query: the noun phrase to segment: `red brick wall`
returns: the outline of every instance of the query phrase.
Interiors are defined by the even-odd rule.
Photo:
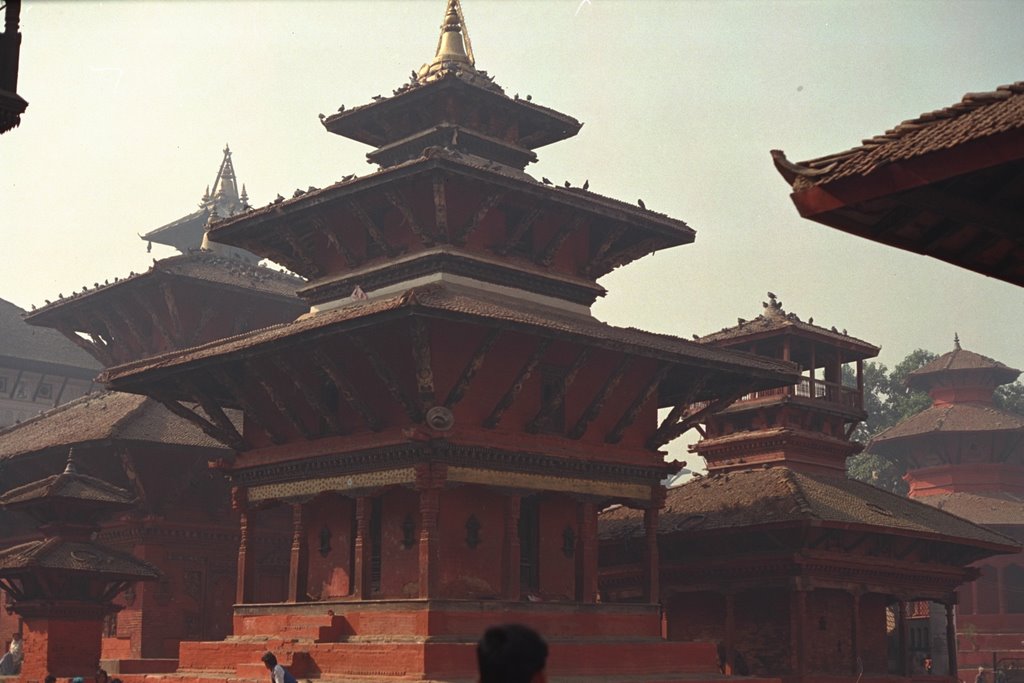
[[[418,596],[419,590],[418,542],[419,534],[419,494],[415,491],[403,488],[394,488],[382,495],[381,544],[381,590],[374,598],[406,598]],[[414,522],[414,537],[416,541],[411,547],[403,547],[403,523],[409,515]]]
[[[540,538],[539,570],[540,580],[540,593],[543,598],[549,600],[575,600],[575,583],[576,563],[574,555],[567,557],[563,550],[563,533],[566,528],[571,528],[577,539],[579,538],[577,503],[568,497],[559,495],[548,495],[542,497],[539,504]]]
[[[33,618],[25,620],[23,633],[25,658],[22,667],[22,680],[43,681],[47,673],[60,677],[88,676],[98,668],[100,653],[102,620],[89,621]]]
[[[308,503],[306,515],[307,545],[309,554],[307,592],[315,599],[328,599],[350,595],[350,571],[352,559],[352,537],[354,518],[354,500],[335,494],[326,494]],[[325,555],[321,553],[321,535],[323,528],[330,531],[329,552]]]
[[[444,491],[441,497],[439,514],[441,575],[440,580],[441,596],[453,598],[495,598],[501,595],[503,546],[505,542],[505,521],[506,497],[488,489],[476,486],[465,486]],[[467,525],[470,516],[475,516],[479,526],[479,544],[474,548],[469,547]]]
[[[790,670],[790,630],[789,607],[790,597],[788,592],[780,590],[761,590],[741,593],[735,597],[734,615],[735,623],[734,649],[745,662],[750,674],[757,675],[776,675]]]
[[[807,608],[808,622],[805,626],[805,655],[807,659],[808,672],[846,674],[852,671],[852,598],[849,593],[835,590],[814,590],[809,593],[807,599]]]
[[[861,596],[860,609],[860,639],[859,646],[862,666],[865,674],[885,674],[888,670],[888,664],[886,628],[886,612],[887,596],[880,594],[870,593]]]
[[[725,600],[723,595],[710,592],[700,593],[681,593],[673,595],[666,600],[664,605],[667,628],[667,639],[678,641],[690,641],[701,640],[719,643],[724,640],[725,608]]]

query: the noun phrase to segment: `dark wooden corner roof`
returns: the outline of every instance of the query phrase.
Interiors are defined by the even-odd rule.
[[[792,198],[802,216],[832,227],[889,245],[927,255],[1018,285],[1024,285],[1024,246],[1019,227],[1024,195],[1019,178],[1024,165],[1024,80],[988,92],[968,94],[955,105],[921,115],[862,143],[859,147],[798,163],[790,162],[780,150],[771,151],[776,168],[793,189]]]
[[[64,572],[97,575],[108,580],[152,580],[160,577],[161,573],[157,568],[128,554],[92,543],[51,538],[46,540],[32,541],[0,551],[0,576],[10,577],[45,570],[58,570]]]
[[[770,386],[780,386],[798,379],[797,365],[750,354],[714,348],[676,337],[609,325],[591,317],[566,313],[540,306],[533,306],[517,300],[493,298],[475,291],[448,285],[433,284],[414,288],[396,296],[359,302],[287,323],[188,349],[107,369],[100,378],[115,388],[138,390],[140,383],[171,373],[186,366],[195,369],[211,362],[260,354],[281,343],[294,343],[368,324],[371,319],[395,313],[414,313],[436,317],[446,317],[491,325],[505,325],[527,330],[540,336],[576,339],[588,344],[684,364],[713,368]]]
[[[894,535],[911,535],[986,549],[999,553],[1019,552],[1020,546],[1014,539],[928,505],[848,478],[797,472],[782,465],[765,469],[754,469],[696,478],[668,491],[666,505],[659,516],[658,534],[685,532],[716,532],[748,529],[752,532],[761,527],[798,524],[856,529]],[[603,539],[644,536],[643,512],[622,507],[601,514],[600,534]]]
[[[224,446],[207,435],[191,423],[174,415],[154,400],[140,395],[115,392],[102,392],[83,397],[21,423],[0,431],[0,460],[54,448],[64,448],[76,444],[101,441],[120,440],[224,450]],[[240,422],[241,417],[232,412]]]
[[[74,468],[70,461],[64,472],[14,488],[0,496],[0,505],[23,508],[40,501],[61,499],[81,501],[91,504],[97,504],[115,509],[131,507],[136,501],[135,496],[128,491],[100,479],[79,473]]]
[[[996,385],[1012,382],[1019,376],[1021,371],[982,355],[961,348],[958,343],[955,349],[940,356],[909,374],[905,382],[909,388],[927,390],[939,376],[948,373],[957,373],[962,371],[990,370],[996,378]]]
[[[0,298],[0,357],[22,360],[61,366],[69,370],[69,374],[85,379],[91,379],[101,367],[95,359],[66,339],[56,330],[40,329],[29,326],[23,318],[26,313],[22,308]]]

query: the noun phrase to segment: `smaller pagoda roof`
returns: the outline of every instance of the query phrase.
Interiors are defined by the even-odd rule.
[[[913,389],[927,390],[939,375],[964,371],[992,370],[998,379],[997,384],[1005,384],[1013,381],[1019,376],[1021,371],[985,356],[961,348],[958,335],[955,340],[955,348],[910,373],[905,381],[906,385]]]
[[[931,407],[910,417],[879,433],[871,441],[867,449],[875,449],[879,446],[885,447],[890,443],[898,440],[930,434],[940,434],[978,432],[1007,432],[1024,430],[1024,417],[1000,410],[989,403],[958,402],[950,404]]]
[[[202,284],[211,284],[235,288],[253,294],[292,299],[297,299],[295,291],[306,283],[302,278],[228,256],[222,256],[210,251],[194,248],[183,254],[154,261],[149,269],[141,273],[132,273],[127,277],[105,282],[51,302],[27,315],[25,320],[31,325],[47,326],[54,323],[54,313],[73,308],[87,301],[100,301],[92,298],[107,292],[121,292],[128,282],[137,283],[152,281],[168,277],[192,280]],[[54,330],[55,335],[77,351],[87,356]],[[92,365],[99,365],[91,357]]]
[[[134,495],[128,491],[97,478],[79,473],[74,462],[72,449],[69,454],[67,465],[64,471],[10,490],[0,496],[0,506],[23,508],[43,501],[64,500],[81,501],[110,508],[124,508],[132,506],[136,501]]]
[[[698,337],[696,341],[702,344],[718,344],[762,336],[782,331],[800,332],[822,338],[861,352],[865,358],[873,357],[880,351],[879,347],[849,335],[843,329],[841,332],[834,327],[830,329],[813,324],[813,318],[803,322],[795,313],[787,312],[783,309],[781,301],[773,293],[768,292],[768,301],[762,303],[764,312],[751,320],[741,320],[737,325],[724,328],[717,332]]]
[[[162,575],[157,568],[128,554],[89,542],[62,540],[57,537],[25,543],[0,551],[0,576],[13,576],[45,570],[58,570],[64,572],[100,575],[111,580],[138,580],[157,579]]]
[[[45,413],[0,431],[0,460],[53,448],[65,448],[71,445],[100,441],[115,440],[146,442],[188,447],[225,449],[222,444],[207,435],[190,422],[176,416],[154,400],[144,396],[117,392],[100,392],[77,399]],[[240,424],[240,415],[230,410],[228,414]]]
[[[980,494],[961,492],[950,492],[919,497],[917,500],[932,506],[976,523],[985,525],[1012,526],[1024,526],[1024,498],[1009,492],[995,492]]]
[[[76,346],[55,330],[33,328],[22,318],[27,314],[22,308],[0,298],[0,356],[35,363],[61,366],[77,376],[91,379],[101,367],[99,363],[87,353]]]
[[[754,530],[768,526],[807,525],[856,529],[889,535],[912,535],[1006,552],[1017,552],[1021,546],[1012,538],[918,501],[896,495],[862,482],[841,477],[795,471],[783,465],[698,477],[668,491],[666,503],[658,518],[658,533],[695,532],[718,532],[730,530]],[[620,507],[601,514],[600,536],[604,539],[644,536],[643,511]]]
[[[375,299],[321,312],[298,320],[150,359],[145,359],[107,369],[101,378],[115,385],[128,385],[144,374],[165,372],[186,365],[195,367],[204,361],[252,354],[257,349],[266,349],[279,342],[320,336],[330,328],[342,329],[371,317],[405,310],[490,324],[500,324],[533,329],[545,335],[562,336],[583,340],[589,344],[640,355],[742,373],[748,377],[761,379],[774,386],[796,379],[795,364],[755,355],[705,346],[672,336],[613,326],[588,316],[573,314],[546,307],[484,294],[475,290],[447,284],[432,284],[413,288],[392,297]]]

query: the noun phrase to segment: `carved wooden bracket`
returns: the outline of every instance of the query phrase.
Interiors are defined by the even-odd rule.
[[[623,434],[628,427],[632,425],[641,410],[658,389],[661,383],[667,376],[671,369],[671,365],[665,364],[660,367],[645,387],[639,392],[625,412],[605,437],[605,442],[613,444],[621,441]]]
[[[495,428],[499,424],[504,413],[511,405],[522,389],[524,384],[533,372],[551,343],[551,339],[542,339],[515,377],[512,384],[496,405],[483,424],[486,428]]]
[[[472,218],[461,231],[457,234],[453,240],[454,244],[464,245],[472,234],[476,231],[482,222],[490,212],[505,196],[505,192],[496,192],[489,195],[482,201],[480,206]]]
[[[584,436],[590,423],[600,414],[608,397],[617,386],[631,365],[632,357],[624,355],[573,427],[568,434],[569,438],[579,439]]]
[[[383,383],[393,398],[399,402],[412,422],[417,423],[421,422],[423,418],[423,412],[417,402],[410,397],[403,388],[389,365],[388,366],[377,352],[376,348],[357,335],[351,333],[347,338],[368,360],[374,372]]]
[[[450,409],[454,407],[463,397],[473,379],[483,365],[487,355],[496,342],[501,333],[500,329],[493,329],[488,331],[484,339],[475,351],[446,398],[444,406]]]
[[[313,361],[335,385],[339,393],[353,410],[359,414],[369,429],[376,432],[382,428],[380,420],[373,412],[352,383],[337,364],[322,349],[316,349],[309,355]]]

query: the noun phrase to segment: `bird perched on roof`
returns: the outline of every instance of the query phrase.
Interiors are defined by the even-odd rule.
[[[546,177],[542,177],[542,180],[543,184],[548,185],[552,185],[552,182]]]
[[[326,115],[322,113],[319,113],[318,116],[320,121],[323,121],[326,117]]]
[[[570,182],[567,179],[564,183],[564,187],[566,188],[570,188],[571,186]]]
[[[809,317],[807,321],[809,325],[810,324],[813,324],[813,317]]]
[[[306,193],[302,190],[297,188],[294,192],[293,194],[293,198],[296,198]]]
[[[347,182],[352,180],[356,178],[356,174],[351,174],[343,176],[342,181],[343,182]]]
[[[345,106],[343,103],[338,109],[337,111],[340,113],[345,111]]]
[[[586,179],[582,187],[583,190],[588,190],[589,188],[589,179]]]
[[[638,198],[637,202],[639,207],[646,210],[646,206],[643,200]]]
[[[47,299],[44,299],[45,304],[49,305],[50,303],[51,305],[51,301]]]
[[[526,97],[527,102],[528,101],[532,101],[532,96],[528,94]]]
[[[833,326],[829,329],[834,333],[838,333],[837,327]]]
[[[769,291],[768,293],[767,291],[767,296],[771,299],[776,299],[777,297],[774,293]]]
[[[382,95],[379,94],[374,96],[371,99],[375,101],[378,101],[384,99]]]
[[[273,204],[278,204],[284,201],[284,197],[279,193],[278,194],[274,200],[273,199]]]

